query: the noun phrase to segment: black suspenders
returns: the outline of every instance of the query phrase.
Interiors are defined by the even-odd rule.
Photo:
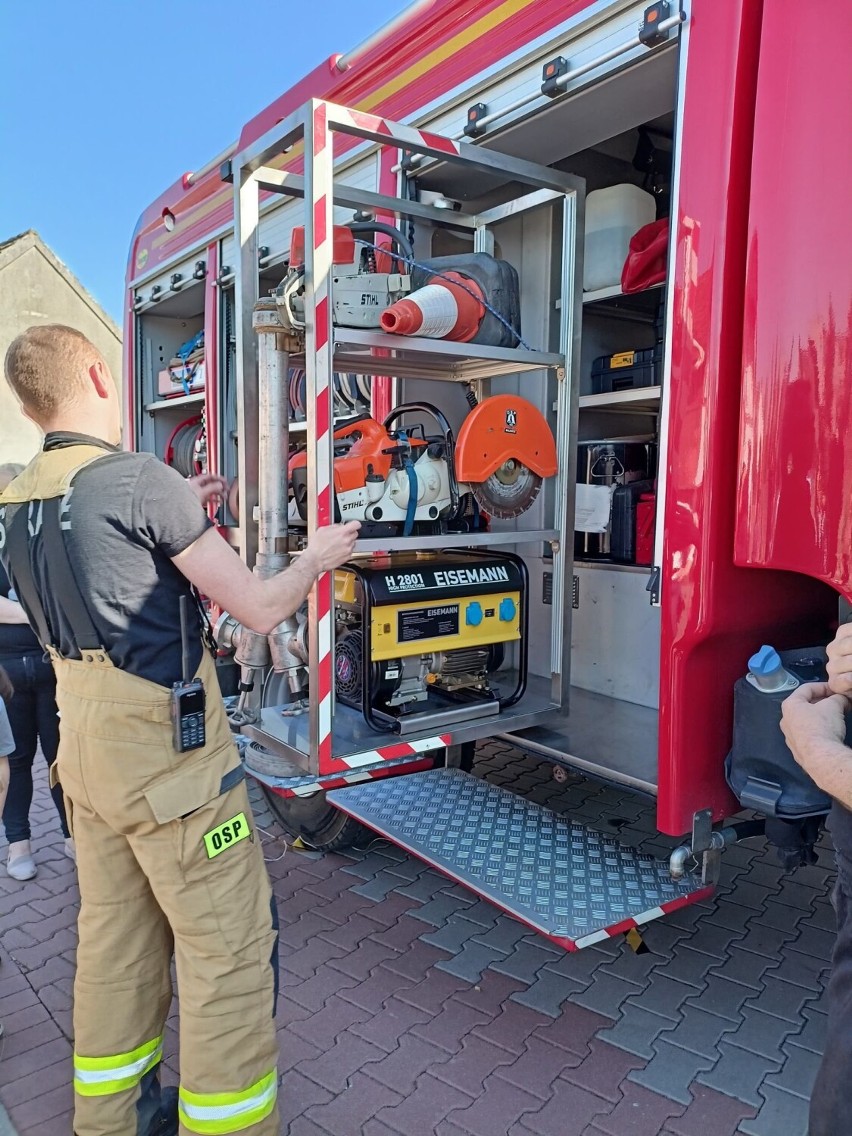
[[[102,638],[96,630],[72,569],[60,521],[61,497],[37,502],[42,511],[42,553],[50,565],[50,587],[55,590],[58,603],[69,622],[78,652],[103,649]],[[50,626],[36,584],[32,564],[34,547],[29,538],[28,503],[22,503],[16,510],[11,523],[6,525],[6,551],[13,585],[26,611],[35,624],[39,640],[45,648],[50,646],[59,651],[59,637]]]

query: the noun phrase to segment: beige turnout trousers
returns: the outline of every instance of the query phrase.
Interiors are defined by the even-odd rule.
[[[159,1061],[166,1017],[171,1000],[170,959],[174,949],[180,1005],[180,1133],[278,1136],[277,1089],[277,1042],[273,1022],[274,974],[270,960],[276,941],[270,910],[271,893],[236,751],[219,694],[214,664],[205,651],[199,673],[207,691],[207,746],[180,754],[173,748],[169,692],[148,681],[115,669],[103,652],[86,652],[81,662],[53,657],[62,730],[57,765],[75,839],[82,901],[74,1001],[76,1136],[136,1136],[140,1081]]]
[[[225,714],[212,659],[204,651],[198,674],[206,689],[206,745],[180,754],[173,745],[169,690],[114,667],[103,650],[82,650],[82,660],[67,660],[48,647],[56,673],[60,728],[59,753],[53,768],[61,783],[76,844],[81,903],[74,1010],[75,1136],[134,1136],[145,1130],[158,1103],[156,1078],[171,995],[170,960],[174,951],[180,1002],[180,1136],[226,1136],[231,1133],[279,1136],[277,1100],[277,1043],[273,1020],[275,976],[272,960],[277,944],[270,890],[237,753]],[[31,511],[20,519],[40,526],[42,514],[56,517],[53,540],[61,539],[60,516],[40,504],[66,500],[76,473],[106,455],[103,447],[83,444],[41,452],[1,495],[0,507],[18,504]],[[49,643],[41,601],[26,573],[27,546],[15,545],[22,528],[8,528],[5,508],[1,533],[18,562],[21,590]],[[62,546],[47,544],[44,556],[63,557]],[[65,597],[66,612],[74,626],[71,597]]]

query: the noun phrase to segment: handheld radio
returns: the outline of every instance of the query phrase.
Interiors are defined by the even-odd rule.
[[[205,714],[206,697],[203,682],[199,679],[193,679],[190,664],[190,645],[186,596],[180,596],[180,616],[182,659],[182,679],[173,686],[171,694],[171,712],[173,728],[173,739],[175,750],[181,752],[203,747],[206,743]]]

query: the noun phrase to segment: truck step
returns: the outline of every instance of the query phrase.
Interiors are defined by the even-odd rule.
[[[668,863],[638,852],[593,829],[576,824],[542,806],[456,768],[440,768],[330,791],[327,799],[344,812],[467,887],[570,951],[637,928],[679,907],[709,896],[713,891],[695,875],[676,881],[669,876]]]

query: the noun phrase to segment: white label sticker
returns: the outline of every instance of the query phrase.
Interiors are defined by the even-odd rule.
[[[584,483],[578,483],[576,489],[575,521],[574,526],[575,531],[590,533],[605,533],[610,523],[612,495],[616,486],[589,485]]]

